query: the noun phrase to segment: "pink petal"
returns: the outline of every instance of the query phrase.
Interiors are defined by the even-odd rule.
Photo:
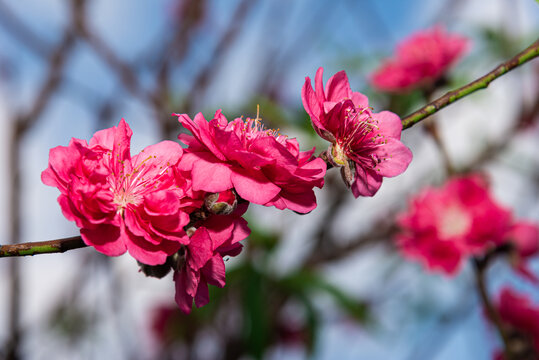
[[[113,127],[105,129],[96,132],[90,140],[89,143],[90,147],[100,146],[107,149],[112,150],[114,146],[114,140],[116,132],[119,129],[116,127]]]
[[[324,91],[323,78],[323,67],[319,67],[315,75],[315,84],[316,96],[318,100],[319,103],[323,103],[327,100],[326,95]]]
[[[269,158],[274,160],[274,162],[278,163],[280,168],[285,168],[293,170],[297,167],[297,159],[289,152],[287,148],[278,142],[275,138],[271,137],[264,137],[255,140],[250,146],[250,150],[256,153],[261,154]]]
[[[199,227],[191,238],[191,242],[188,246],[189,251],[189,255],[188,259],[189,265],[192,269],[197,270],[201,269],[210,259],[213,255],[212,241],[206,228],[204,227]]]
[[[247,222],[244,218],[240,217],[235,222],[235,226],[229,243],[234,244],[245,239],[250,235],[251,231],[248,227]]]
[[[191,135],[184,133],[180,133],[178,136],[179,141],[188,146],[190,150],[197,149],[195,150],[206,149],[206,148],[198,139]]]
[[[219,250],[218,248],[218,253],[223,257],[227,256],[234,257],[240,254],[242,250],[243,246],[241,243],[233,243],[235,244],[224,246],[222,246]]]
[[[78,227],[84,227],[83,221],[81,219],[81,215],[74,205],[70,197],[62,194],[57,199],[58,202],[61,208],[62,213],[67,220],[76,222]]]
[[[149,241],[156,245],[160,243],[160,241],[152,239],[150,234],[148,234],[147,229],[142,226],[144,222],[143,221],[138,213],[130,209],[126,209],[124,212],[124,222],[130,233],[135,236],[144,238],[148,237],[150,239]]]
[[[204,306],[209,303],[209,291],[207,283],[206,283],[202,281],[201,282],[198,287],[197,290],[194,300],[197,307],[198,308]]]
[[[461,261],[461,255],[459,250],[452,243],[448,242],[437,242],[429,251],[429,255],[425,257],[428,267],[433,270],[441,270],[445,273],[449,275],[454,276],[458,271],[460,267]]]
[[[309,161],[314,153],[316,149],[314,146],[311,150],[299,152],[298,155],[298,163],[301,165]]]
[[[180,122],[183,127],[190,131],[193,135],[198,141],[200,139],[199,130],[198,126],[191,119],[187,114],[180,114],[174,113],[171,115],[179,117],[178,118],[179,123]],[[204,116],[200,113],[196,115],[195,119],[199,116],[203,117]]]
[[[186,114],[173,114],[177,116],[179,121],[186,129],[190,131],[196,140],[207,149],[217,157],[221,160],[225,160],[225,157],[217,147],[213,140],[213,135],[211,131],[212,127],[209,122],[206,121],[201,113],[199,113],[195,116],[194,121],[189,118]],[[179,139],[183,141],[188,145],[195,143],[193,140],[188,138],[184,135],[180,134]],[[197,149],[199,148],[197,145]]]
[[[193,303],[193,297],[187,293],[187,289],[189,285],[192,281],[187,277],[189,276],[184,269],[174,272],[173,278],[175,283],[175,300],[179,307],[181,311],[188,315],[191,312]]]
[[[227,190],[233,187],[232,180],[233,173],[227,164],[219,162],[215,162],[217,159],[210,154],[199,153],[197,161],[193,163],[192,176],[193,184],[192,186],[194,191],[202,190],[215,193]]]
[[[304,85],[302,89],[302,101],[305,109],[311,118],[314,129],[318,128],[323,127],[319,120],[321,113],[321,104],[317,98],[316,94],[312,87],[310,78],[306,77]]]
[[[165,168],[176,165],[182,156],[183,150],[178,143],[166,140],[153,145],[151,145],[145,148],[137,155],[133,157],[131,161],[134,168],[144,163],[145,176],[157,176],[167,170]]]
[[[133,257],[144,264],[151,265],[159,265],[165,263],[167,256],[171,255],[179,250],[181,246],[180,243],[167,240],[164,239],[157,245],[151,243],[143,237],[135,235],[123,226],[122,231],[122,235],[125,240],[128,252]]]
[[[324,177],[326,173],[327,169],[327,165],[324,160],[320,158],[316,158],[311,161],[302,165],[301,167],[298,167],[294,174],[298,178],[307,181],[313,181],[317,182],[316,186],[321,188],[324,183]]]
[[[334,75],[330,78],[326,84],[326,101],[330,101],[339,102],[345,99],[349,99],[351,97],[352,93],[349,83],[348,78],[345,71],[340,71]]]
[[[71,181],[70,178],[71,174],[79,163],[81,158],[80,154],[72,144],[78,139],[72,139],[69,147],[60,146],[50,149],[49,154],[49,167],[46,171],[48,172],[42,175],[42,181],[47,185],[52,186],[56,186],[60,185],[59,190],[65,189],[65,185]]]
[[[341,103],[341,102],[349,99],[343,99],[340,101],[325,101],[323,104],[323,109],[326,114],[330,112],[336,105]]]
[[[122,118],[114,134],[113,155],[118,155],[118,159],[122,160],[130,158],[130,140],[133,133],[126,121]],[[113,160],[117,158],[113,156]]]
[[[254,203],[263,205],[277,195],[282,189],[271,182],[259,171],[248,171],[244,169],[237,168],[232,174],[230,178],[238,194],[244,199]]]
[[[123,238],[120,234],[120,230],[118,227],[106,224],[102,224],[97,226],[93,229],[82,228],[80,231],[82,239],[86,244],[94,247],[98,251],[108,256],[119,256],[126,252],[126,246]]]
[[[203,223],[205,228],[206,228],[211,239],[212,247],[211,246],[212,251],[216,250],[222,244],[230,240],[233,232],[236,219],[231,216],[221,216],[217,215],[211,217]]]
[[[382,161],[377,165],[376,169],[379,170],[378,174],[387,177],[393,177],[402,173],[406,170],[412,159],[412,153],[409,148],[408,148],[398,140],[394,138],[386,138],[387,143],[381,146],[374,152]]]
[[[261,167],[275,163],[275,159],[274,159],[269,156],[264,156],[267,154],[258,154],[251,151],[243,150],[238,150],[240,151],[235,151],[228,154],[230,160],[234,160],[238,162],[242,166],[245,168]]]
[[[315,195],[313,191],[309,189],[309,190],[302,193],[298,193],[282,192],[280,196],[284,203],[284,207],[279,207],[278,205],[274,205],[279,209],[287,208],[293,211],[304,214],[308,213],[316,208],[317,204]]]
[[[299,161],[299,157],[300,153],[299,148],[299,144],[297,140],[298,139],[293,138],[291,139],[287,139],[286,143],[284,145],[289,153],[296,159]]]
[[[535,223],[527,221],[519,221],[512,225],[511,229],[507,235],[507,238],[514,243],[516,248],[518,252],[521,257],[529,257],[534,255],[539,252],[539,227]]]
[[[377,192],[380,187],[382,183],[383,177],[378,174],[374,171],[370,169],[364,169],[358,166],[356,168],[356,178],[354,182],[351,187],[353,193],[356,198],[360,196],[373,196]]]
[[[402,124],[399,116],[389,111],[384,111],[373,114],[374,119],[378,121],[378,131],[385,136],[395,138],[398,140],[401,138]]]
[[[214,255],[209,261],[204,268],[202,268],[201,272],[204,276],[204,277],[208,284],[219,287],[225,287],[225,265],[223,260],[220,255]]]
[[[44,184],[49,186],[56,187],[61,191],[66,190],[65,186],[62,181],[61,183],[59,180],[54,171],[49,167],[48,166],[41,174],[41,180]]]
[[[221,159],[225,161],[230,158],[229,154],[238,150],[244,150],[243,142],[238,136],[235,131],[225,130],[225,128],[219,127],[214,127],[214,140],[216,148],[218,148],[220,153],[225,157]],[[243,121],[239,119],[233,121],[236,123],[239,122],[238,127],[243,126]],[[232,126],[232,122],[230,125]]]
[[[199,132],[200,140],[208,149],[212,153],[221,160],[226,160],[226,158],[221,151],[218,143],[215,138],[215,131],[217,131],[221,128],[217,127],[216,129],[216,123],[219,124],[227,123],[226,118],[222,114],[220,110],[215,112],[214,119],[212,119],[210,123],[205,120],[201,113],[197,114],[194,121],[196,122],[199,127]]]
[[[182,171],[186,171],[191,172],[192,169],[195,162],[197,162],[201,157],[205,157],[207,153],[205,152],[196,152],[190,151],[185,153],[184,153],[178,165],[178,169]],[[211,155],[210,154],[210,158],[216,159],[215,157],[211,157]]]
[[[248,237],[250,233],[250,230],[247,225],[247,221],[241,217],[225,216],[213,216],[208,220],[204,224],[208,231],[212,240],[214,251],[220,251],[221,246],[229,246],[230,244],[234,244]]]
[[[352,94],[351,98],[355,106],[355,107],[368,108],[369,106],[368,100],[367,96],[359,92],[352,92]]]
[[[155,216],[162,216],[166,215],[177,214],[180,206],[180,201],[178,195],[174,191],[166,190],[157,190],[152,192],[144,197],[144,209],[147,214]]]

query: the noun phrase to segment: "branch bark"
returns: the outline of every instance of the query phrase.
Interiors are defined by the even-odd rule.
[[[477,258],[473,260],[477,288],[483,305],[488,317],[495,326],[496,327],[504,345],[504,353],[507,360],[514,360],[514,357],[510,351],[510,346],[509,335],[508,335],[502,320],[498,312],[490,300],[486,286],[485,279],[485,273],[491,258],[496,253],[492,252],[487,254],[483,259]]]
[[[76,236],[72,237],[48,241],[23,243],[4,245],[0,246],[0,257],[27,256],[32,256],[37,254],[56,253],[60,253],[79,248],[87,247],[80,236]]]

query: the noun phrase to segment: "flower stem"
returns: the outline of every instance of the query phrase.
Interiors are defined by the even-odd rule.
[[[489,263],[494,254],[495,253],[488,253],[482,258],[474,258],[473,261],[476,280],[476,283],[480,296],[482,302],[489,319],[496,327],[504,345],[504,349],[505,359],[512,360],[515,358],[511,352],[509,336],[504,325],[499,313],[490,300],[488,294],[485,281],[485,273]]]
[[[512,58],[498,66],[490,72],[483,76],[458,89],[449,92],[411,114],[405,117],[401,121],[404,129],[409,128],[424,119],[440,110],[448,105],[453,103],[462,98],[478,90],[486,88],[494,80],[513,69],[538,56],[539,56],[539,38],[527,48]]]
[[[85,247],[88,246],[81,240],[83,239],[79,236],[72,237],[54,240],[38,242],[20,243],[16,244],[2,245],[0,247],[0,257],[26,256],[39,254],[56,253],[62,253],[69,250]]]

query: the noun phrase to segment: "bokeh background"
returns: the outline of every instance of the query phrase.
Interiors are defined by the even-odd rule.
[[[219,108],[229,117],[255,116],[257,103],[265,124],[299,140],[303,150],[316,146],[320,153],[327,145],[315,136],[301,104],[301,88],[307,75],[313,78],[318,66],[324,66],[326,77],[346,69],[353,89],[367,94],[375,111],[390,108],[402,117],[426,103],[419,92],[391,98],[368,87],[368,76],[405,36],[439,24],[472,40],[471,52],[450,71],[449,81],[436,95],[475,79],[532,43],[539,33],[539,4],[533,0],[344,0],[330,1],[298,0],[156,0],[152,1],[104,0],[4,0],[0,2],[0,165],[0,243],[50,240],[79,234],[77,228],[63,217],[56,201],[57,189],[42,185],[39,174],[47,167],[49,148],[67,144],[71,137],[89,139],[96,130],[116,125],[123,116],[134,130],[132,153],[165,138],[175,139],[182,130],[171,113],[204,113],[208,118]],[[454,279],[427,273],[417,264],[404,261],[393,245],[394,215],[405,208],[408,197],[427,185],[443,183],[447,176],[441,150],[420,124],[403,133],[403,141],[413,150],[414,160],[404,175],[386,180],[376,197],[354,199],[334,172],[329,172],[324,189],[317,192],[319,208],[305,216],[252,205],[247,217],[253,231],[241,256],[227,261],[227,287],[212,290],[210,304],[186,317],[175,311],[173,279],[146,278],[131,257],[108,258],[87,247],[62,254],[0,260],[0,358],[25,359],[400,359],[489,359],[500,345],[495,331],[487,324],[476,291],[469,264]],[[539,104],[539,64],[536,60],[495,81],[488,89],[456,103],[436,115],[445,150],[456,169],[484,171],[490,176],[495,197],[519,217],[539,222]],[[493,296],[502,285],[511,284],[539,300],[539,289],[519,280],[503,260],[488,270],[488,287]],[[531,266],[539,272],[537,261]]]

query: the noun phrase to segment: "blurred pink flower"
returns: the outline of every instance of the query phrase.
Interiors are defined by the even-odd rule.
[[[506,236],[506,240],[513,244],[514,250],[512,253],[511,261],[519,273],[536,284],[539,283],[539,278],[528,269],[527,260],[532,257],[537,255],[539,252],[539,227],[534,223],[526,221],[520,221],[513,224]]]
[[[188,319],[186,315],[178,309],[178,306],[174,304],[162,304],[157,306],[152,310],[151,319],[151,327],[150,329],[153,335],[159,343],[160,348],[173,342],[182,336],[181,329],[181,325],[185,323]]]
[[[174,279],[176,287],[175,301],[184,313],[190,313],[193,303],[198,307],[206,305],[209,301],[208,284],[223,288],[225,284],[225,265],[222,257],[229,256],[236,256],[241,252],[242,246],[239,242],[247,237],[250,232],[246,222],[241,216],[247,209],[247,202],[239,206],[235,213],[228,215],[213,215],[208,219],[203,221],[191,237],[189,245],[186,246],[179,262],[180,266],[174,273]]]
[[[426,188],[411,200],[407,212],[400,214],[397,220],[402,232],[397,237],[398,245],[405,256],[419,261],[430,270],[437,271],[452,275],[457,272],[463,259],[468,256],[481,254],[486,250],[503,242],[511,225],[511,213],[494,201],[489,193],[486,183],[478,174],[464,177],[457,177],[450,180],[441,188]]]
[[[322,159],[312,159],[313,150],[300,153],[298,142],[294,139],[289,139],[273,130],[265,130],[258,119],[236,119],[230,122],[218,110],[211,121],[207,122],[199,112],[192,121],[186,114],[176,114],[181,124],[193,134],[180,134],[178,138],[188,146],[180,163],[180,169],[192,172],[193,189],[216,193],[233,188],[240,197],[250,202],[267,206],[274,206],[279,209],[287,208],[300,213],[308,213],[316,207],[316,200],[313,187],[323,187],[326,165]]]
[[[177,173],[174,167],[179,161],[182,155],[182,150],[179,144],[169,141],[164,141],[146,148],[140,154],[130,157],[130,140],[132,132],[127,123],[122,119],[118,126],[99,131],[94,135],[88,144],[85,140],[72,139],[67,147],[59,146],[50,150],[49,166],[42,174],[42,180],[44,184],[58,188],[61,193],[58,200],[65,218],[76,223],[80,230],[83,241],[105,255],[114,256],[123,254],[126,250],[136,259],[144,264],[155,265],[164,263],[168,256],[178,251],[182,244],[186,244],[189,240],[183,228],[189,221],[189,215],[181,209],[193,205],[192,199],[182,200],[190,190],[187,182],[177,178]]]
[[[399,116],[388,111],[373,113],[369,107],[367,97],[359,92],[353,92],[350,87],[346,73],[342,70],[329,79],[324,90],[323,81],[323,68],[319,67],[315,77],[315,91],[308,76],[302,90],[302,98],[304,107],[311,119],[313,127],[318,135],[331,143],[326,153],[328,160],[335,166],[341,167],[341,171],[345,182],[351,189],[355,197],[361,196],[373,196],[381,186],[383,177],[392,177],[400,174],[405,171],[412,159],[412,153],[400,140],[402,127]]]
[[[528,297],[520,294],[509,288],[503,288],[500,294],[496,307],[502,321],[507,327],[511,341],[519,340],[518,349],[529,357],[519,357],[528,359],[539,358],[539,306],[534,306]],[[500,360],[505,358],[502,353],[498,353],[495,358]],[[530,357],[532,354],[536,357]]]
[[[469,47],[469,42],[466,38],[456,35],[448,34],[442,27],[437,27],[416,33],[398,45],[395,57],[385,61],[379,69],[375,71],[371,78],[372,85],[381,91],[396,92],[407,91],[414,88],[432,85],[436,80],[442,77],[449,67],[462,57]]]

